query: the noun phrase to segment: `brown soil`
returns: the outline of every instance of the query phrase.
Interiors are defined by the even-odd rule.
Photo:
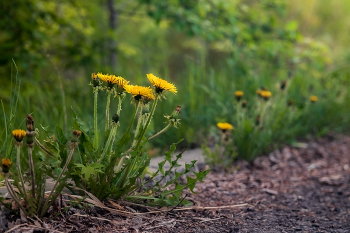
[[[171,211],[159,214],[150,214],[133,217],[122,217],[98,208],[80,209],[72,208],[53,219],[43,219],[42,222],[36,221],[37,227],[32,223],[22,225],[11,232],[45,232],[58,232],[141,232],[231,232],[350,232],[350,137],[337,135],[309,141],[306,148],[295,148],[287,146],[266,156],[257,158],[252,164],[241,160],[233,165],[239,168],[231,174],[215,173],[209,173],[204,183],[200,183],[196,186],[197,194],[186,193],[188,198],[193,201],[195,206],[208,207],[219,207],[246,203],[250,205],[238,208],[231,207],[201,210],[195,209],[184,211]],[[147,209],[119,203],[129,211],[145,212]],[[14,222],[9,222],[9,229],[16,226]]]

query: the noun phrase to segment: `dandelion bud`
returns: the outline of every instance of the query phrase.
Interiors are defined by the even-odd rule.
[[[11,160],[7,158],[3,158],[2,161],[2,166],[1,164],[2,170],[4,173],[8,173],[9,171],[10,165],[11,167],[12,162]]]
[[[116,123],[119,121],[119,115],[116,113],[115,113],[112,118],[112,120],[115,124]]]
[[[91,77],[92,75],[92,83],[94,87],[96,87],[100,85],[100,80],[98,76],[99,75],[97,75],[94,73],[92,73]]]
[[[34,125],[34,118],[30,115],[28,114],[26,117],[26,123],[27,131],[33,131],[35,130]]]
[[[81,131],[77,130],[73,130],[73,136],[71,142],[73,142],[77,143],[78,141],[78,139],[82,133]]]
[[[241,106],[243,107],[241,108],[246,108],[247,106],[247,101],[246,100],[242,100]]]
[[[256,120],[255,118],[255,122],[256,126],[260,125],[260,115],[257,115]]]
[[[236,100],[239,101],[240,101],[240,100],[244,94],[244,92],[242,91],[236,91],[235,94]]]
[[[34,144],[34,141],[35,131],[28,131],[27,129],[26,134],[26,143],[27,147],[32,148],[33,148]]]
[[[291,100],[288,100],[287,104],[288,106],[292,106],[296,103],[294,101],[290,99]]]
[[[182,106],[178,105],[177,106],[175,109],[175,110],[179,115],[181,112],[181,107]]]
[[[280,85],[280,89],[283,90],[285,89],[287,82],[288,81],[285,80],[281,81]]]

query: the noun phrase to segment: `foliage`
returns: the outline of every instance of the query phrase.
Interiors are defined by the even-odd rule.
[[[57,15],[57,17],[31,24],[27,32],[41,36],[21,44],[16,40],[1,40],[2,44],[13,43],[3,56],[7,63],[14,54],[21,67],[28,67],[18,102],[24,107],[19,110],[22,115],[30,112],[39,117],[43,126],[52,125],[51,119],[57,119],[59,125],[64,125],[64,119],[68,119],[74,114],[68,109],[71,105],[76,113],[84,118],[82,126],[86,131],[93,122],[91,101],[85,97],[88,93],[85,77],[94,69],[121,74],[136,83],[144,84],[143,74],[152,70],[177,83],[179,88],[185,91],[176,97],[168,96],[167,101],[159,102],[154,118],[155,122],[165,121],[162,112],[169,112],[179,103],[182,107],[182,124],[178,131],[170,127],[161,137],[153,139],[150,144],[163,149],[172,142],[174,135],[178,138],[185,136],[185,140],[177,146],[184,147],[201,146],[210,133],[209,129],[219,121],[229,121],[237,127],[235,118],[236,112],[234,90],[244,90],[248,104],[248,113],[255,104],[255,91],[263,85],[272,91],[274,101],[277,83],[288,79],[290,98],[295,99],[297,109],[302,109],[311,91],[321,99],[314,107],[323,106],[319,112],[323,116],[307,122],[314,117],[311,112],[302,114],[303,120],[294,123],[297,127],[288,128],[278,127],[271,134],[279,134],[283,138],[302,137],[311,132],[323,132],[324,124],[329,129],[344,130],[349,118],[349,112],[344,110],[349,106],[346,89],[349,78],[346,59],[348,38],[346,29],[348,15],[344,13],[348,7],[347,1],[319,1],[311,0],[306,3],[277,0],[207,0],[195,1],[124,0],[115,2],[114,7],[118,26],[113,30],[108,26],[109,12],[103,2],[52,1],[47,3],[28,1],[32,15],[17,14],[15,21],[19,29],[23,26],[22,22],[38,19],[33,15]],[[6,108],[9,104],[9,81],[4,79],[0,96]],[[247,149],[245,153],[265,153],[273,148],[271,144],[280,144],[271,139],[263,142],[263,150]],[[163,125],[151,122],[145,135],[149,136],[163,129]],[[8,12],[28,12],[22,1],[16,1],[18,8],[8,8]],[[117,53],[117,67],[110,67],[108,55],[112,50]],[[131,117],[133,105],[125,105],[123,109],[125,119]],[[98,96],[98,112],[104,111],[104,94]],[[38,59],[36,55],[41,55],[37,67],[23,65]],[[64,133],[74,126],[69,120],[63,129]],[[283,119],[283,113],[274,113],[271,107],[269,114]],[[69,13],[63,14],[51,10],[62,7]],[[0,34],[13,34],[8,25]],[[120,125],[120,131],[125,132],[128,126],[127,122]],[[117,42],[115,47],[111,48],[108,43],[111,38]],[[330,96],[334,89],[342,93],[338,97]],[[111,104],[111,112],[117,112],[117,104]],[[39,44],[43,44],[48,53],[42,53]],[[52,23],[57,30],[49,30],[48,22]],[[0,74],[8,71],[8,67],[1,67]],[[11,18],[4,12],[6,22],[11,22]],[[27,44],[37,44],[29,51]],[[246,122],[247,130],[255,125]],[[115,140],[120,140],[123,134],[117,134]],[[52,85],[61,79],[61,85]],[[10,6],[9,0],[1,3]],[[100,116],[98,124],[104,123]],[[52,62],[46,58],[49,53]],[[37,59],[27,59],[28,55]],[[28,53],[16,53],[23,50]],[[338,57],[339,51],[345,51]]]
[[[74,129],[71,137],[67,137],[61,127],[56,126],[52,134],[46,127],[40,126],[46,135],[46,139],[42,144],[39,140],[39,129],[34,128],[34,118],[27,114],[26,121],[27,132],[20,129],[12,131],[14,142],[8,138],[7,131],[11,125],[5,120],[5,144],[14,144],[17,152],[15,159],[12,158],[12,149],[2,148],[8,157],[2,158],[2,171],[8,191],[23,213],[28,216],[39,216],[43,217],[65,187],[69,188],[73,192],[87,192],[103,201],[107,198],[120,199],[129,199],[155,206],[164,206],[187,205],[192,203],[181,197],[182,191],[187,187],[193,192],[196,182],[204,179],[209,170],[197,172],[193,172],[194,177],[188,176],[194,169],[196,160],[186,165],[183,171],[177,169],[180,165],[176,162],[181,158],[182,152],[173,158],[177,143],[172,145],[163,162],[159,163],[159,169],[153,173],[147,169],[151,159],[144,150],[145,144],[149,141],[165,132],[170,127],[179,125],[178,115],[182,109],[179,105],[170,115],[165,115],[167,124],[161,131],[150,137],[146,137],[145,133],[155,111],[158,102],[167,91],[176,93],[177,89],[174,85],[153,75],[148,78],[154,86],[154,91],[150,88],[128,85],[129,82],[120,77],[99,74],[93,76],[91,85],[93,89],[94,99],[94,125],[91,131],[87,129],[74,111]],[[125,121],[120,119],[123,101],[126,95],[125,91],[133,94],[132,101],[135,109],[127,130],[119,140],[115,142],[118,126]],[[105,127],[101,134],[97,123],[98,115],[97,108],[98,92],[107,92],[107,99],[105,121]],[[117,97],[119,103],[117,112],[110,121],[109,112],[111,99]],[[55,182],[49,195],[45,198],[46,177],[51,177]],[[23,140],[24,138],[29,157],[21,156]],[[161,173],[162,178],[150,185],[148,183],[156,178]],[[42,150],[33,154],[34,143]],[[167,161],[171,168],[165,171],[163,167]],[[135,131],[131,131],[136,118],[137,124]],[[142,179],[148,173],[152,176],[147,180]],[[153,101],[152,107],[149,111],[148,104]],[[103,87],[100,80],[104,81],[107,85]],[[182,178],[187,175],[187,181],[183,182]],[[12,161],[16,161],[16,167],[12,166]],[[170,179],[164,180],[173,174]],[[10,176],[14,181],[10,182]]]

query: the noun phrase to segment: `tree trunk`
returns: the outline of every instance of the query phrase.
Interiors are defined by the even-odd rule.
[[[115,10],[114,0],[107,0],[107,6],[109,14],[109,28],[111,31],[112,32],[111,35],[109,39],[109,47],[108,45],[109,51],[109,60],[112,71],[116,71],[117,65],[117,45],[116,41],[114,37],[115,30],[117,29],[118,15],[116,9]]]

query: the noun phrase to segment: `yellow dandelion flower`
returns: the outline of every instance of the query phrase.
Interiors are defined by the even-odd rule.
[[[216,124],[218,125],[217,126],[224,132],[228,130],[231,130],[235,128],[230,124],[225,122],[226,123],[220,122]]]
[[[177,90],[174,84],[168,82],[162,79],[157,77],[151,73],[146,75],[148,76],[147,77],[150,82],[154,85],[155,89],[155,91],[157,94],[161,94],[167,91],[169,91],[175,94],[177,93]]]
[[[134,85],[126,85],[125,87],[125,91],[128,93],[132,94],[134,99],[137,101],[144,100],[142,101],[146,103],[148,102],[155,99],[155,97],[153,93],[153,91],[150,87],[146,87]]]
[[[11,167],[12,162],[11,160],[7,158],[3,158],[2,160],[2,164],[1,167],[2,165],[2,170],[4,173],[8,173],[9,171],[10,165]]]
[[[12,133],[13,136],[17,142],[21,142],[26,135],[26,132],[24,130],[20,129],[15,129],[17,130],[13,130]]]
[[[98,72],[97,77],[100,79],[105,82],[106,82],[108,87],[111,88],[116,84],[118,84],[123,85],[126,81],[128,84],[128,81],[127,81],[121,77],[119,76],[112,75],[99,73]]]
[[[260,94],[260,96],[266,100],[268,100],[272,95],[273,94],[269,91],[261,91]]]
[[[128,81],[123,78],[119,76],[118,75],[116,83],[117,85],[117,93],[120,94],[124,92],[125,90],[125,86],[129,84],[129,81]]]
[[[239,101],[241,101],[239,100],[243,97],[244,93],[243,91],[235,91],[235,96],[238,102]]]
[[[312,96],[310,96],[310,100],[313,104],[314,103],[318,101],[318,97],[314,95]]]

